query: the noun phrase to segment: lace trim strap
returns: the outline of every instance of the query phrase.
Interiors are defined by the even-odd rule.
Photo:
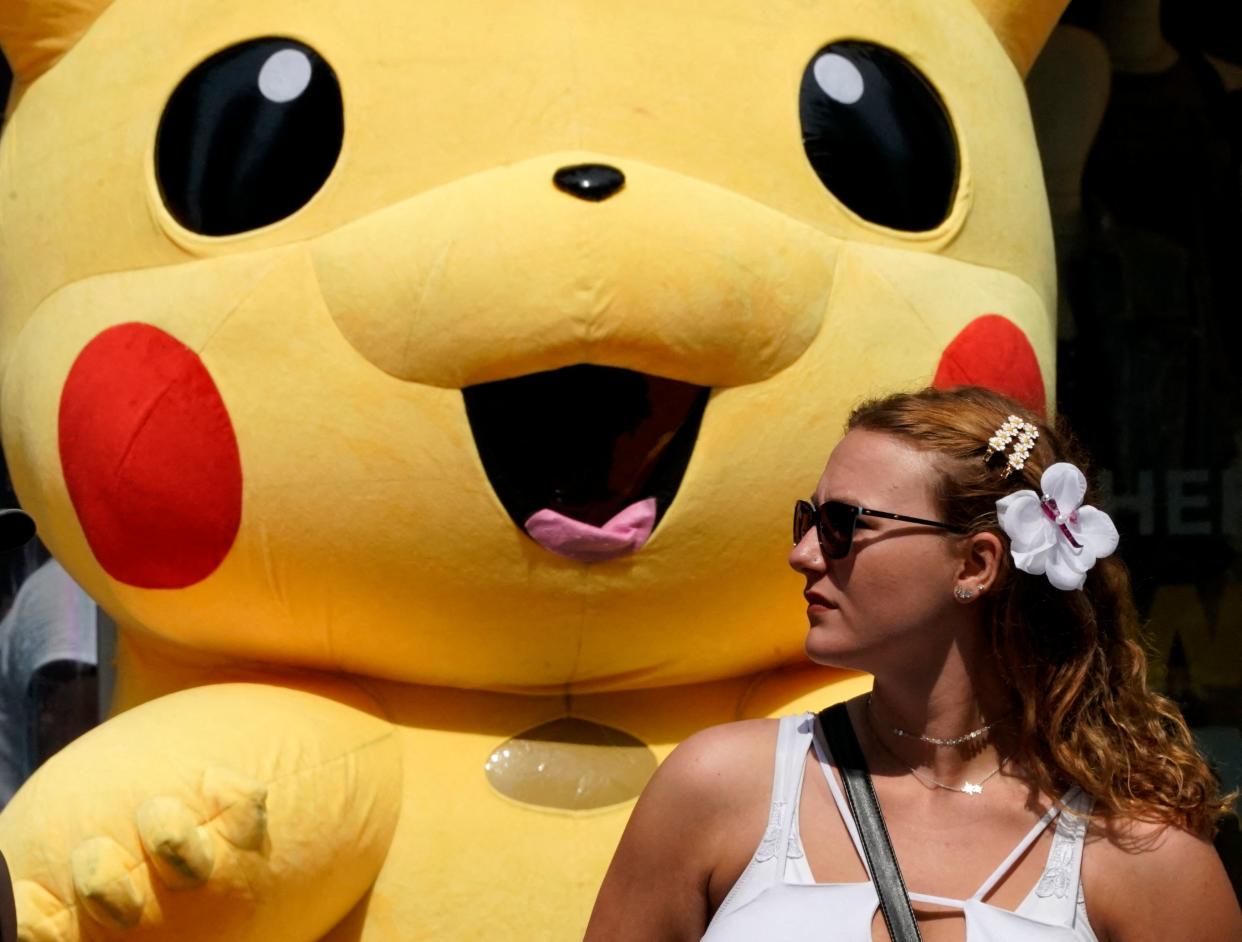
[[[1054,804],[1042,816],[970,898],[976,900],[982,900],[1010,870],[1018,860],[1038,838],[1053,820],[1059,816],[1061,810],[1059,804]]]
[[[797,827],[795,821],[801,787],[801,771],[806,751],[805,744],[799,732],[800,716],[781,717],[779,722],[773,778],[772,795],[767,827],[755,855],[755,861],[762,862],[779,855],[783,860],[789,847],[791,831]]]
[[[1082,855],[1092,800],[1076,788],[1072,794],[1063,799],[1067,809],[1059,819],[1044,871],[1034,890],[1035,895],[1043,899],[1060,900],[1063,920],[1070,925],[1081,894],[1080,881]]]

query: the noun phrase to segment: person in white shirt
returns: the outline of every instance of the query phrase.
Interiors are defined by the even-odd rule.
[[[0,808],[8,802],[16,790],[43,760],[99,721],[96,679],[96,605],[55,560],[49,560],[30,575],[20,588],[9,611],[0,622]]]

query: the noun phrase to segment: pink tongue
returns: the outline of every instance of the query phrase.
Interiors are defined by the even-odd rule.
[[[525,525],[526,532],[540,545],[554,553],[584,562],[595,562],[613,559],[633,553],[643,546],[650,536],[655,522],[657,503],[656,498],[648,498],[630,505],[600,527],[574,520],[550,509],[539,510],[528,518]]]

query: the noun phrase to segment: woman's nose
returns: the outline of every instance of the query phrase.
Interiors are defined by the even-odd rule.
[[[796,571],[802,573],[816,573],[823,574],[826,570],[826,566],[815,529],[811,528],[792,548],[788,557],[788,564]]]

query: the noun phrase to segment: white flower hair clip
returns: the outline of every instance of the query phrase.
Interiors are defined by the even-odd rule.
[[[1054,587],[1067,591],[1081,589],[1087,573],[1099,558],[1108,557],[1116,548],[1119,541],[1118,531],[1108,514],[1094,507],[1081,504],[1086,492],[1086,478],[1072,463],[1060,462],[1047,467],[1040,480],[1042,496],[1028,489],[1018,491],[996,501],[999,524],[1010,539],[1012,557],[1017,568],[1032,575],[1045,575]]]

